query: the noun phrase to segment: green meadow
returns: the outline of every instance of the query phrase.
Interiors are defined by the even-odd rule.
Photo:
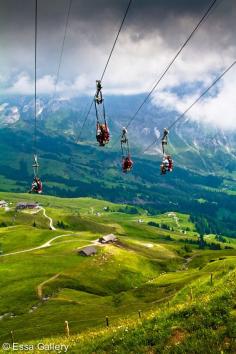
[[[173,210],[163,214],[150,215],[140,207],[135,212],[131,207],[89,198],[75,198],[75,199],[5,193],[1,192],[0,197],[9,203],[9,208],[0,210],[0,343],[11,341],[13,335],[16,342],[25,343],[53,337],[53,341],[69,343],[71,353],[127,353],[128,348],[135,353],[154,353],[165,352],[164,348],[167,344],[170,353],[184,353],[188,344],[192,348],[189,353],[196,352],[202,324],[216,353],[227,352],[233,345],[234,327],[230,317],[224,325],[220,314],[235,316],[235,309],[231,299],[235,286],[236,246],[235,240],[228,237],[222,242],[218,241],[215,234],[205,235],[205,248],[199,247],[199,236],[194,225],[190,220],[189,215],[177,213]],[[16,204],[23,201],[34,201],[39,203],[39,209],[16,210]],[[119,239],[116,243],[103,245],[98,242],[99,237],[112,233]],[[217,303],[219,304],[215,328],[205,328],[204,319],[209,314],[214,319]],[[97,251],[95,255],[86,257],[78,253],[84,246],[93,246]],[[65,338],[64,327],[65,320],[69,322],[71,338]],[[218,249],[212,249],[212,245],[217,244]],[[50,217],[54,228],[50,229]]]

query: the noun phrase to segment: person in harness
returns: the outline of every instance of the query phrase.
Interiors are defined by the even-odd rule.
[[[130,157],[130,155],[129,155],[125,157],[124,156],[122,163],[122,171],[125,173],[129,172],[129,170],[130,172],[133,166],[133,162]]]
[[[168,172],[172,172],[173,170],[173,161],[170,155],[166,155],[165,150],[166,145],[167,147],[168,141],[168,137],[169,131],[166,129],[168,128],[164,128],[163,134],[161,142],[162,142],[162,147],[163,157],[161,165],[160,164],[161,175],[165,175],[167,171]]]
[[[33,165],[32,165],[34,173],[34,178],[29,193],[34,193],[41,194],[43,190],[42,182],[38,176],[37,178],[39,170],[39,166],[37,154],[35,154],[33,158]]]
[[[133,166],[133,162],[130,155],[129,147],[128,136],[127,137],[128,132],[126,128],[124,127],[123,126],[121,134],[121,138],[120,143],[121,141],[122,160],[122,171],[125,173],[130,172]]]
[[[106,123],[104,124],[100,124],[98,121],[97,125],[96,134],[96,138],[99,144],[99,146],[104,146],[109,143],[110,137],[109,129]]]
[[[101,88],[102,90],[101,80],[96,80],[96,91],[94,101],[95,105],[96,119],[96,139],[100,146],[104,147],[105,145],[109,143],[110,139],[110,134],[106,119],[104,100],[102,96],[102,93]]]
[[[29,193],[34,193],[41,194],[43,189],[42,183],[39,177],[35,176],[32,183],[31,189]]]
[[[169,164],[169,162],[166,156],[163,156],[163,158],[161,166],[160,165],[161,171],[161,175],[165,175],[168,170]]]
[[[166,155],[168,156],[163,156],[163,158],[162,163],[160,167],[161,167],[161,174],[163,175],[167,173],[165,172],[172,172],[173,170],[173,161],[170,155]]]

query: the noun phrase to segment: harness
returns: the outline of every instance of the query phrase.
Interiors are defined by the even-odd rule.
[[[166,154],[166,150],[165,148],[168,144],[168,136],[169,132],[165,127],[164,129],[162,139],[162,148],[163,156],[162,163],[160,167],[161,167],[161,175],[166,174],[167,170],[168,172],[172,172],[173,166],[173,161],[170,155],[168,154]]]
[[[39,165],[37,155],[35,154],[33,158],[33,163],[32,168],[33,166],[34,177],[37,177],[38,175],[39,169]]]
[[[109,142],[109,131],[106,118],[106,114],[103,96],[102,95],[102,90],[101,92],[102,87],[99,81],[97,81],[97,91],[94,98],[95,111],[96,115],[96,136],[98,143],[99,141],[100,146],[103,146]]]
[[[123,172],[131,171],[133,164],[130,158],[130,154],[129,143],[127,135],[127,130],[124,128],[123,128],[121,136],[121,141],[120,139],[121,144],[122,162],[122,166]]]

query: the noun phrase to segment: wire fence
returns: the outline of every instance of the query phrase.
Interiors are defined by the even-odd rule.
[[[104,309],[104,316],[99,316],[95,318],[89,318],[77,320],[71,320],[68,318],[57,323],[55,328],[55,322],[52,323],[53,320],[49,323],[38,325],[31,324],[29,328],[30,320],[27,325],[20,328],[11,329],[8,323],[8,330],[5,330],[5,334],[0,334],[0,344],[9,343],[18,343],[24,341],[25,342],[29,340],[34,341],[38,339],[54,337],[70,337],[70,335],[79,335],[82,331],[84,332],[96,328],[100,330],[103,328],[129,326],[136,323],[142,325],[143,321],[154,316],[158,316],[166,310],[176,309],[177,304],[181,305],[186,304],[186,301],[191,304],[198,299],[195,297],[193,286],[188,287],[186,295],[187,297],[183,304],[183,297],[180,302],[175,300],[176,291],[175,287],[171,294],[148,303],[137,304],[137,302],[128,303],[125,307],[129,307],[135,304],[137,305],[135,311],[124,311],[124,306],[117,306],[117,311],[119,309],[120,313],[106,315],[105,308]],[[210,286],[214,286],[213,277],[214,272],[206,272],[210,277],[208,281]],[[122,309],[124,314],[122,317],[121,313]],[[85,322],[89,325],[84,326]]]
[[[157,306],[160,302],[163,308],[163,303],[169,302],[167,301],[172,298],[173,294],[170,295],[165,297],[146,304],[145,303],[141,304],[135,311],[130,312],[126,311],[123,316],[120,314],[113,314],[101,316],[94,318],[89,318],[77,320],[73,320],[67,319],[63,322],[58,322],[56,326],[52,328],[52,323],[48,323],[39,325],[32,324],[32,328],[27,326],[6,331],[5,334],[0,334],[0,342],[4,342],[6,341],[11,343],[18,342],[24,340],[28,340],[34,338],[33,340],[37,339],[36,333],[49,337],[56,336],[66,336],[79,334],[80,330],[87,330],[93,328],[106,328],[112,326],[118,326],[123,324],[127,321],[131,320],[136,321],[144,320],[153,311],[157,312],[157,310],[161,308]],[[128,308],[137,303],[133,302],[121,307],[120,309]],[[83,326],[87,323],[90,326]],[[104,313],[105,315],[105,308]]]

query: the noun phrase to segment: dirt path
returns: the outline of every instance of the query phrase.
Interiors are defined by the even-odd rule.
[[[43,289],[44,285],[45,285],[51,281],[52,281],[60,276],[61,273],[59,273],[55,275],[41,283],[37,286],[37,295],[41,301],[43,298]]]
[[[40,205],[37,209],[30,212],[27,212],[32,215],[38,214],[41,211],[43,211],[43,215],[49,222],[49,226],[50,230],[56,230],[56,228],[54,227],[52,218],[47,215],[46,212],[45,208],[44,208],[41,206]]]
[[[56,230],[56,228],[54,227],[52,218],[47,215],[46,212],[45,208],[41,207],[41,210],[43,210],[43,213],[44,217],[48,219],[49,221],[49,226],[51,230]]]
[[[4,257],[14,255],[30,252],[37,250],[38,250],[50,247],[52,246],[51,243],[55,240],[59,238],[71,236],[75,236],[76,234],[72,233],[74,234],[64,234],[54,237],[45,243],[39,246],[33,248],[17,251],[5,254],[0,255],[0,257]]]
[[[59,273],[55,275],[41,283],[37,286],[36,290],[38,298],[41,300],[43,299],[43,287],[48,283],[54,280],[60,276],[62,274],[60,273]],[[97,241],[99,240],[94,240],[89,244],[85,245],[78,248],[76,249],[82,249],[82,248],[90,246],[92,243],[92,245],[96,245],[103,246]],[[56,239],[63,236],[63,235],[59,236],[58,236],[52,239],[45,244],[43,244],[47,246],[45,247],[49,247],[51,246],[51,242]]]
[[[43,249],[51,246],[51,243],[55,240],[59,238],[76,235],[75,233],[71,234],[64,234],[57,236],[54,237],[45,243],[39,246],[28,249],[12,252],[5,254],[0,255],[0,257],[4,257],[14,255],[26,253],[31,252],[37,250]],[[53,222],[52,218],[47,215],[46,212],[45,208],[41,207],[40,207],[32,214],[35,214],[41,211],[42,209],[43,213],[43,216],[47,219],[49,220],[49,226],[51,230],[55,231],[56,229],[53,224]],[[84,247],[92,245],[100,245],[97,239],[93,241],[91,241],[90,244],[89,244],[85,246]]]

